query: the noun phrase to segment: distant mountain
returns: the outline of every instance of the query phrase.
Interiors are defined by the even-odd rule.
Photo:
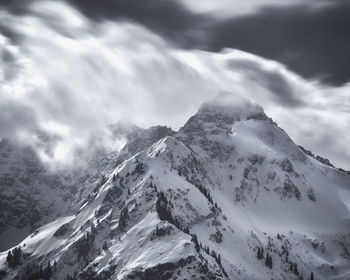
[[[0,254],[0,268],[4,279],[36,279],[48,277],[55,279],[309,279],[313,273],[314,279],[350,279],[350,176],[315,159],[295,144],[283,130],[265,114],[262,108],[238,96],[225,93],[202,105],[198,112],[177,132],[162,126],[143,129],[124,122],[110,127],[116,137],[126,139],[123,149],[107,155],[102,159],[96,172],[77,187],[69,212],[35,230],[11,250],[18,258],[10,254],[10,262],[6,260],[9,250]],[[16,212],[7,214],[16,217]]]
[[[53,220],[64,213],[71,203],[71,199],[78,190],[73,179],[73,174],[65,173],[60,171],[52,172],[45,167],[32,148],[20,146],[13,143],[7,139],[3,139],[0,143],[0,238],[0,249],[4,250],[15,245],[34,230],[38,226]]]

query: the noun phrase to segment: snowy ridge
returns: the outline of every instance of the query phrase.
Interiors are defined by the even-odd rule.
[[[11,279],[17,275],[21,279],[29,279],[26,270],[27,264],[56,262],[51,278],[55,279],[113,279],[301,279],[308,279],[312,271],[316,279],[350,279],[350,177],[306,155],[277,124],[267,117],[261,107],[241,98],[226,93],[205,104],[176,134],[167,128],[157,127],[133,135],[119,153],[114,154],[84,186],[75,197],[72,215],[61,218],[40,228],[20,243],[23,253],[20,265],[15,269],[9,268],[6,262],[7,251],[0,254],[0,269],[6,272],[5,278]],[[265,262],[266,255],[271,257],[271,269]],[[260,249],[264,250],[263,259],[257,257]]]

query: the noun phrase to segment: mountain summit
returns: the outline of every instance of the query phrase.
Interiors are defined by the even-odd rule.
[[[219,94],[209,101],[203,104],[202,105],[197,113],[192,117],[189,120],[184,127],[184,131],[188,131],[190,129],[202,129],[203,124],[208,127],[210,122],[216,126],[221,126],[230,125],[237,121],[246,120],[252,118],[267,119],[262,107],[258,105],[253,103],[239,95],[235,95],[230,93],[225,92]]]
[[[199,110],[198,114],[204,113],[216,115],[220,115],[230,117],[239,117],[242,119],[249,116],[249,115],[264,114],[263,108],[260,105],[252,103],[252,102],[240,95],[227,92],[223,92],[214,97],[210,101],[203,104],[202,105]]]
[[[145,130],[133,128],[123,149],[106,158],[96,174],[79,186],[70,212],[37,229],[10,251],[17,254],[20,247],[21,253],[16,262],[8,262],[9,250],[0,254],[0,267],[5,279],[37,279],[46,275],[54,279],[307,279],[312,275],[317,279],[349,279],[350,241],[350,176],[334,168],[321,163],[301,150],[278,125],[266,116],[262,108],[239,96],[223,93],[201,106],[198,112],[177,132],[164,127],[155,127]]]

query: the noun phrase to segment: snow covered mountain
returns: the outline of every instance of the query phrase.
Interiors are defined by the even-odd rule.
[[[262,108],[238,96],[225,93],[202,105],[198,112],[176,133],[165,127],[155,127],[145,130],[126,124],[111,127],[117,137],[121,134],[126,141],[124,148],[106,156],[95,174],[78,186],[69,212],[35,230],[11,250],[0,253],[0,274],[5,279],[37,279],[41,278],[64,279],[309,279],[312,273],[314,279],[350,279],[350,179],[349,175],[319,161],[308,155],[290,139],[286,133],[264,113]]]
[[[122,161],[156,141],[165,136],[173,134],[171,129],[159,126],[143,129],[125,121],[121,121],[109,127],[115,140],[128,143],[118,152],[116,151],[109,153],[103,148],[95,147],[89,149],[90,155],[83,157],[87,160],[83,166],[72,166],[68,168],[64,166],[50,168],[43,163],[31,146],[18,143],[4,138],[0,143],[0,210],[0,251],[5,250],[15,245],[40,226],[52,221],[61,216],[74,211],[75,203],[71,204],[77,194],[81,194],[90,191],[89,186],[94,185],[95,178],[101,178],[100,170],[105,171],[114,169],[117,163]],[[45,142],[46,146],[51,145],[47,136]]]

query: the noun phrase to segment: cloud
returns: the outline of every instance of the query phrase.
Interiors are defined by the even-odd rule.
[[[1,61],[0,78],[0,112],[1,122],[0,136],[20,139],[37,147],[42,158],[63,161],[70,160],[73,151],[86,147],[97,141],[96,136],[109,134],[105,126],[122,118],[131,120],[143,126],[152,125],[170,114],[174,115],[169,123],[174,124],[175,116],[181,116],[181,109],[186,108],[186,104],[181,104],[182,99],[173,94],[175,91],[186,92],[194,96],[190,84],[190,69],[168,54],[171,49],[166,41],[143,27],[129,22],[116,22],[105,21],[95,24],[78,11],[63,3],[34,2],[27,9],[27,14],[16,14],[3,11],[0,14],[1,22],[7,22],[13,32],[20,39],[15,41],[6,33],[0,36],[0,57]],[[43,147],[43,141],[37,134],[44,132],[54,136],[55,141],[48,147]],[[179,105],[163,107],[163,103],[170,103]],[[174,78],[189,82],[179,83],[175,82]],[[113,142],[103,144],[117,145]]]
[[[350,70],[347,66],[350,62],[350,55],[348,51],[350,44],[349,34],[350,18],[350,3],[343,1],[334,1],[327,5],[317,8],[301,5],[290,7],[267,7],[256,13],[244,16],[225,19],[210,26],[208,32],[210,49],[215,51],[229,47],[239,49],[281,62],[293,71],[308,79],[316,79],[326,83],[338,86],[350,80]]]
[[[35,128],[36,122],[37,122],[35,113],[33,112],[32,108],[21,105],[20,102],[10,101],[0,102],[0,120],[1,136],[7,138],[17,138],[19,135],[15,133],[21,130],[26,130],[31,128]]]
[[[28,13],[21,15],[4,11],[0,12],[0,22],[6,22],[21,40],[14,41],[3,34],[0,38],[1,63],[0,104],[0,137],[14,137],[33,143],[43,159],[63,162],[72,164],[72,155],[77,151],[100,145],[116,148],[118,144],[108,137],[106,143],[101,143],[102,136],[109,135],[106,126],[120,119],[127,119],[141,126],[163,124],[178,128],[199,108],[200,104],[222,91],[236,92],[263,106],[266,112],[286,130],[296,142],[317,153],[328,157],[338,165],[349,168],[350,155],[347,151],[347,144],[350,140],[349,99],[347,95],[350,85],[337,88],[306,80],[286,68],[283,64],[241,51],[232,49],[216,52],[177,48],[166,39],[135,22],[106,20],[93,21],[83,13],[63,2],[44,2],[35,2],[28,7]],[[50,145],[43,146],[43,138],[38,131],[50,136]]]
[[[214,1],[202,1],[200,6],[195,0],[163,0],[155,2],[151,0],[139,1],[135,0],[127,1],[102,0],[97,2],[93,0],[69,0],[70,3],[91,19],[96,21],[111,20],[121,21],[126,20],[132,21],[142,25],[166,38],[178,47],[189,49],[197,48],[209,51],[220,51],[225,48],[233,48],[253,53],[266,58],[276,60],[284,64],[291,70],[308,79],[316,79],[324,83],[338,86],[346,83],[350,78],[349,62],[350,56],[348,50],[350,46],[349,32],[350,20],[350,2],[341,0],[336,1],[324,0],[319,1],[293,0],[280,1],[274,0],[231,1],[224,0]]]
[[[142,25],[155,32],[170,39],[173,43],[183,47],[191,47],[200,43],[201,39],[200,31],[196,26],[205,25],[209,16],[192,12],[177,0],[161,0],[157,1],[149,0],[129,0],[125,1],[105,0],[98,1],[92,0],[67,0],[74,6],[91,19],[98,21],[105,20],[126,20],[135,22]]]
[[[242,73],[249,80],[253,80],[257,84],[269,90],[272,95],[271,98],[275,99],[279,103],[284,106],[288,107],[292,107],[301,106],[303,102],[301,98],[298,97],[298,94],[289,79],[286,78],[286,70],[278,64],[272,65],[274,64],[270,62],[269,64],[260,60],[256,57],[246,57],[242,56],[228,61],[228,66],[234,71],[238,71]]]
[[[246,15],[253,14],[257,12],[262,8],[267,6],[284,7],[290,7],[294,5],[305,4],[315,6],[324,5],[324,2],[328,2],[321,0],[286,0],[282,1],[278,0],[235,0],[234,3],[230,0],[218,0],[214,1],[210,0],[202,0],[200,5],[198,5],[198,1],[194,0],[181,0],[181,4],[182,3],[193,11],[199,13],[214,13],[219,16],[229,17]]]
[[[158,1],[146,0],[141,1],[135,0],[124,1],[106,0],[66,0],[73,6],[91,20],[99,23],[106,20],[120,22],[125,21],[134,22],[141,25],[165,38],[175,46],[185,49],[199,49],[219,52],[223,49],[230,48],[238,49],[281,62],[291,70],[308,79],[314,79],[326,84],[338,86],[345,84],[350,80],[350,71],[348,65],[350,61],[349,47],[350,5],[349,1],[343,0],[286,0],[282,2],[277,0],[267,0],[235,1],[221,0],[215,1],[203,0],[200,6],[195,0],[162,0]],[[17,1],[2,1],[0,5],[17,14],[27,14],[32,12],[30,7],[37,1],[33,0],[27,1],[15,0]],[[11,29],[8,24],[0,24],[0,31],[5,32],[15,40],[19,39],[18,34]],[[70,30],[60,30],[60,25],[56,23],[54,16],[41,13],[42,17],[47,16],[52,19],[46,23],[55,26],[56,30],[69,34]]]

